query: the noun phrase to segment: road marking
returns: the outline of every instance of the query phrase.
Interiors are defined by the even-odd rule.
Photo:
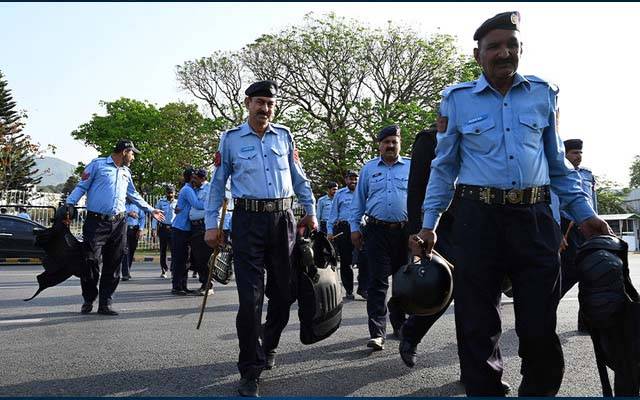
[[[29,289],[33,289],[33,286],[0,286],[0,289],[22,289],[24,288]]]
[[[0,320],[0,324],[14,324],[31,323],[35,323],[40,322],[44,319],[40,318],[35,318],[37,319],[25,319],[5,320]]]

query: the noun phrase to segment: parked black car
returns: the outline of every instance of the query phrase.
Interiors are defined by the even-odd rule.
[[[0,214],[0,258],[44,258],[44,250],[35,246],[35,236],[38,231],[46,229],[43,225],[17,216],[5,214]]]

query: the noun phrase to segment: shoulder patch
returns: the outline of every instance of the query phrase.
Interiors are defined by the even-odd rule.
[[[476,86],[477,81],[466,81],[468,82],[464,82],[446,87],[442,92],[442,96],[445,98],[450,95],[453,91],[466,88],[472,88]]]
[[[524,77],[531,82],[535,82],[537,83],[544,84],[550,87],[550,89],[556,93],[560,92],[559,91],[559,87],[554,83],[553,83],[541,78],[534,75],[525,75]]]

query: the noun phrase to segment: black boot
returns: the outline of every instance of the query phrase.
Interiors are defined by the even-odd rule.
[[[258,390],[258,385],[259,381],[258,378],[241,378],[238,388],[238,393],[243,397],[259,397]]]

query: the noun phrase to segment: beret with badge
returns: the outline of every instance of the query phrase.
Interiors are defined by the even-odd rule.
[[[512,11],[508,12],[505,12],[498,14],[484,22],[474,33],[473,40],[479,41],[489,32],[495,29],[499,29],[519,31],[520,19],[520,14],[516,11]]]
[[[400,128],[399,126],[394,124],[395,125],[391,125],[384,128],[378,133],[377,138],[378,141],[381,141],[390,136],[400,136]]]
[[[135,154],[139,154],[140,152],[134,145],[132,141],[130,140],[124,139],[120,139],[122,140],[119,140],[114,148],[114,153],[118,153],[125,150],[132,149]]]
[[[271,80],[262,80],[264,81],[253,82],[245,91],[245,95],[251,97],[276,97],[278,89],[278,86],[276,82]]]

